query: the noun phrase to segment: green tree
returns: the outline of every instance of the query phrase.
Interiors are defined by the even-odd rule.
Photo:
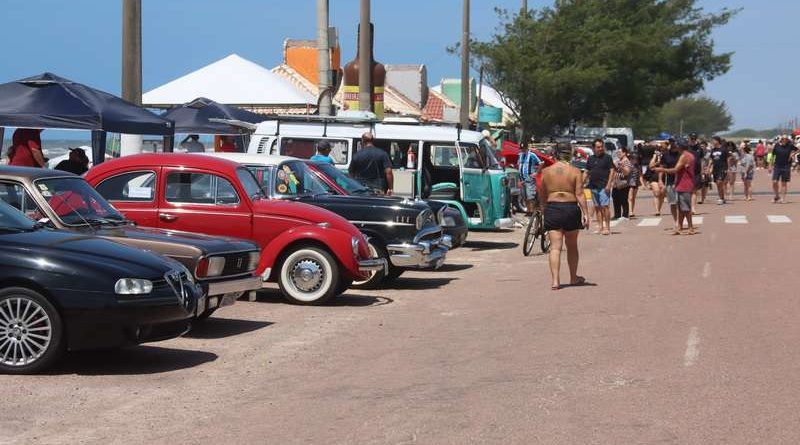
[[[693,132],[709,137],[720,132],[727,131],[731,127],[733,120],[724,102],[715,100],[705,97],[690,97],[673,100],[664,105],[660,111],[660,119],[663,129],[672,134],[680,134],[681,130],[686,134]]]
[[[730,65],[730,53],[716,54],[710,34],[715,27],[725,24],[737,12],[725,9],[718,13],[707,13],[695,5],[697,0],[557,0],[554,6],[513,15],[498,9],[501,25],[489,41],[471,43],[475,65],[483,67],[487,82],[505,95],[505,101],[514,111],[526,134],[548,135],[555,126],[564,126],[572,119],[586,122],[600,119],[606,115],[638,114],[649,108],[658,107],[673,99],[700,91],[706,82],[726,72]]]

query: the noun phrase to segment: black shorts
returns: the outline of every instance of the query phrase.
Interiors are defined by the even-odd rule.
[[[575,202],[548,202],[545,207],[544,212],[544,231],[555,230],[572,231],[582,229],[582,216],[580,206]]]
[[[713,178],[715,182],[721,182],[726,180],[727,176],[727,170],[715,170],[717,169],[713,170]]]

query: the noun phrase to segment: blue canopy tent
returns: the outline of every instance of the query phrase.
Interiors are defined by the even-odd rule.
[[[92,132],[92,146],[94,163],[100,163],[105,159],[106,141],[106,132],[116,132],[130,134],[164,135],[164,151],[171,151],[174,143],[174,130],[172,122],[164,119],[147,110],[108,93],[87,86],[49,73],[39,75],[3,84],[0,84],[0,140],[2,140],[2,127],[20,127],[88,130]]]
[[[231,135],[239,135],[247,132],[241,128],[218,122],[212,122],[208,119],[217,119],[234,120],[252,123],[258,123],[267,119],[263,116],[234,106],[221,104],[209,99],[200,97],[190,102],[172,108],[160,115],[161,118],[174,122],[175,133],[196,134]]]

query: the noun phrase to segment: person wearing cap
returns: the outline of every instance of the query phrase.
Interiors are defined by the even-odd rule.
[[[677,218],[673,235],[681,235],[683,228],[683,222],[685,218],[688,226],[687,236],[696,234],[693,224],[692,217],[692,196],[694,192],[695,182],[694,176],[695,172],[694,155],[688,148],[688,143],[684,141],[677,142],[673,140],[671,142],[679,156],[674,166],[670,167],[655,167],[656,172],[675,176],[672,182],[676,201]]]
[[[178,145],[189,153],[200,153],[205,152],[205,147],[199,140],[199,135],[195,134],[190,134]]]
[[[533,212],[534,202],[536,195],[536,176],[540,168],[542,161],[537,155],[531,152],[526,144],[521,144],[519,149],[518,166],[520,177],[523,183],[522,190],[526,204],[526,216],[530,216]]]
[[[772,182],[774,194],[773,203],[781,202],[785,204],[788,187],[791,175],[791,158],[798,150],[790,141],[789,137],[785,134],[780,137],[779,142],[774,145],[772,152],[772,161],[770,164],[770,171],[772,175]]]
[[[328,163],[331,164],[335,163],[330,154],[332,148],[330,142],[326,140],[322,140],[316,144],[316,154],[310,158],[311,161]]]
[[[89,159],[82,148],[70,148],[68,159],[63,160],[56,165],[54,169],[70,172],[77,175],[82,175],[89,170]]]
[[[540,204],[543,210],[543,227],[552,242],[549,251],[549,263],[551,275],[551,290],[561,290],[560,273],[560,264],[562,244],[566,244],[567,256],[571,286],[579,286],[587,284],[585,279],[578,275],[579,254],[578,249],[578,237],[581,229],[589,227],[588,211],[586,201],[584,197],[582,172],[570,164],[571,148],[567,147],[559,147],[557,151],[558,162],[543,169],[540,190]]]

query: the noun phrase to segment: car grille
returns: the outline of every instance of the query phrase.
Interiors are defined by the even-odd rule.
[[[218,255],[225,258],[225,264],[221,276],[230,276],[239,275],[251,272],[249,265],[250,257],[249,258],[250,252],[238,252],[221,255]]]
[[[164,275],[165,285],[169,286],[177,297],[179,301],[185,308],[189,309],[191,305],[192,292],[190,288],[191,284],[190,278],[185,271],[173,270]]]

